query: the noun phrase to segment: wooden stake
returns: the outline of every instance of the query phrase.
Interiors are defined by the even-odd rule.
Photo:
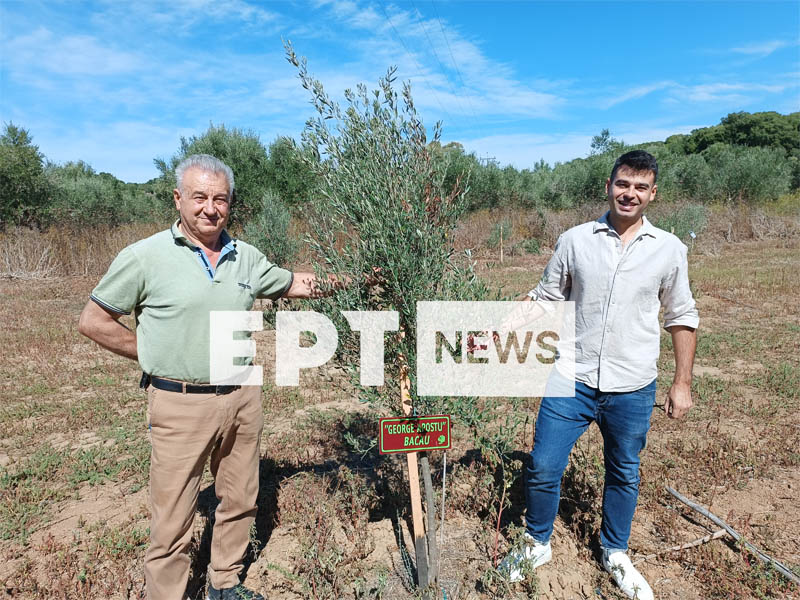
[[[429,582],[434,584],[438,583],[439,567],[439,554],[436,536],[437,527],[436,518],[436,510],[429,461],[425,452],[423,453],[420,462],[422,469],[423,480],[425,489],[425,508],[429,570]]]
[[[439,557],[441,562],[442,549],[443,550],[445,514],[446,488],[447,458],[447,453],[445,449],[443,456],[442,481],[442,500],[439,539]]]
[[[409,479],[412,513],[413,528],[418,584],[420,588],[427,588],[429,582],[427,552],[422,511],[417,452],[406,453],[409,475]],[[412,409],[410,394],[410,383],[407,374],[403,373],[401,377],[401,399],[403,412],[405,416],[411,415]]]
[[[503,225],[504,224],[500,223],[500,259],[501,265],[503,262],[504,255],[503,248]]]

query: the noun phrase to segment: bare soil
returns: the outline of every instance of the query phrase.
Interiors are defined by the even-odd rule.
[[[800,244],[791,238],[722,244],[706,255],[699,249],[690,255],[691,277],[702,318],[693,392],[696,405],[687,420],[673,421],[656,412],[643,458],[641,496],[630,543],[633,559],[656,554],[639,565],[660,599],[799,598],[800,592],[727,537],[682,552],[668,549],[706,535],[717,528],[664,491],[668,484],[710,509],[761,549],[800,573],[800,315],[796,293],[800,282]],[[143,598],[142,560],[147,541],[147,449],[143,394],[137,390],[137,366],[104,352],[76,333],[77,317],[94,281],[86,278],[0,280],[0,380],[6,393],[0,412],[0,598]],[[341,369],[330,367],[304,374],[299,389],[273,386],[274,332],[266,331],[257,336],[260,364],[265,366],[263,455],[259,512],[244,582],[272,599],[329,598],[414,598],[411,534],[403,458],[382,458],[368,445],[380,414],[361,401]],[[506,586],[492,567],[519,535],[523,510],[521,480],[517,477],[505,501],[495,555],[499,471],[484,465],[462,435],[448,454],[447,500],[440,581],[449,598],[470,599],[539,597],[556,599],[621,598],[597,562],[602,442],[594,426],[576,446],[553,539],[553,559],[525,586]],[[549,256],[488,257],[479,272],[513,296],[534,286]],[[190,598],[203,598],[211,517],[215,503],[212,483],[207,473],[196,520]],[[666,394],[672,371],[670,341],[664,336],[658,394]],[[531,441],[530,425],[518,434],[519,451],[510,458],[523,459]],[[442,454],[431,455],[438,495],[441,485]]]

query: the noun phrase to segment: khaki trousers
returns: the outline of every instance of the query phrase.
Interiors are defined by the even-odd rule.
[[[146,553],[144,567],[148,600],[181,600],[185,593],[190,569],[189,548],[203,469],[207,459],[211,457],[211,471],[215,479],[215,493],[220,502],[215,512],[208,577],[216,589],[238,585],[251,527],[255,518],[258,489],[259,447],[263,418],[259,386],[246,386],[225,395],[188,394],[159,390],[151,386],[148,391],[148,418],[151,440],[150,491],[151,514],[150,545]]]

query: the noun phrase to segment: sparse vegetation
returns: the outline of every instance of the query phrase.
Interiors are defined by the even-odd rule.
[[[8,595],[21,598],[102,598],[142,594],[141,567],[148,523],[146,506],[148,450],[143,397],[136,391],[136,365],[105,353],[79,337],[73,325],[96,276],[0,279],[0,357],[8,394],[0,413],[0,551],[5,560],[0,576]],[[792,516],[799,500],[800,430],[797,426],[797,358],[792,352],[800,327],[794,308],[800,255],[796,234],[728,243],[724,234],[734,219],[759,219],[757,210],[745,215],[712,209],[690,259],[691,279],[701,302],[702,325],[698,349],[694,408],[688,420],[674,423],[656,411],[643,461],[642,490],[631,546],[634,553],[647,554],[709,533],[662,492],[666,483],[710,506],[753,543],[796,569],[800,563],[791,541],[800,533]],[[276,388],[270,384],[271,331],[259,337],[260,364],[267,365],[261,491],[247,582],[279,598],[335,598],[413,598],[405,488],[404,466],[396,457],[380,457],[373,445],[379,413],[360,402],[343,369],[323,369],[303,374],[300,388]],[[525,586],[509,586],[493,571],[494,531],[504,484],[502,465],[488,461],[466,429],[457,427],[448,463],[442,582],[450,598],[548,597],[551,589],[581,597],[580,583],[611,598],[616,593],[591,554],[598,535],[598,509],[602,478],[602,447],[595,427],[576,447],[564,482],[554,550],[562,562],[539,571]],[[735,545],[720,540],[639,565],[655,580],[670,578],[670,587],[655,590],[664,597],[745,598],[796,597],[799,592]],[[550,216],[507,213],[515,228],[510,245],[532,235],[542,240],[542,254],[515,254],[499,265],[496,251],[475,247],[477,274],[511,296],[528,290],[548,259]],[[205,478],[193,544],[191,598],[202,596],[208,553],[207,528],[216,500]],[[506,416],[529,417],[506,442],[515,461],[530,447],[536,402],[494,404],[491,432],[502,436]],[[519,478],[511,480],[501,519],[500,553],[504,553],[520,532],[523,492]],[[669,383],[671,360],[665,335],[659,396]],[[441,454],[432,453],[431,464],[438,499],[441,487]],[[586,216],[577,212],[556,214],[559,225]],[[117,245],[141,231],[117,229]]]

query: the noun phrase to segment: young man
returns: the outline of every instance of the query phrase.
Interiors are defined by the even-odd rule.
[[[596,221],[577,226],[563,233],[537,287],[528,293],[528,300],[570,300],[576,302],[575,395],[571,397],[543,397],[537,419],[534,445],[526,472],[526,522],[525,547],[511,552],[502,565],[512,582],[522,580],[525,572],[551,560],[550,538],[560,499],[560,483],[573,445],[594,420],[604,439],[605,479],[600,539],[603,565],[627,597],[652,600],[654,594],[644,577],[633,567],[627,555],[629,533],[638,497],[640,452],[644,448],[656,395],[657,361],[660,347],[659,310],[664,308],[664,327],[672,336],[676,366],[673,382],[666,396],[665,411],[670,418],[682,418],[692,406],[691,383],[698,316],[688,282],[687,250],[677,237],[653,226],[642,214],[656,195],[658,167],[654,156],[639,149],[619,156],[605,185],[610,209]]]
[[[148,388],[148,424],[151,439],[150,490],[151,517],[150,540],[144,567],[148,600],[182,600],[187,585],[190,563],[188,554],[201,477],[209,456],[219,504],[215,513],[208,578],[209,600],[263,600],[263,596],[243,587],[238,579],[256,512],[261,434],[263,423],[260,386],[210,386],[209,312],[215,310],[250,311],[256,298],[305,298],[321,296],[314,273],[294,273],[271,264],[257,248],[231,238],[226,231],[234,185],[232,169],[214,157],[200,154],[187,157],[176,169],[177,186],[172,195],[180,218],[169,228],[122,250],[92,293],[80,317],[79,331],[108,350],[139,362],[143,370],[142,386]],[[135,312],[136,332],[118,322],[121,316]]]

